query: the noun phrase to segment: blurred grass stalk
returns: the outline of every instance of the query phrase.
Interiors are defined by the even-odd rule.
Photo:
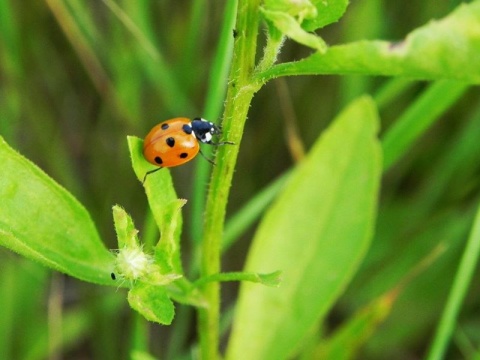
[[[79,25],[68,9],[63,1],[59,0],[45,0],[50,9],[70,42],[74,48],[85,69],[89,75],[92,82],[101,96],[109,100],[113,91],[113,86],[105,70],[92,46],[88,42]]]
[[[384,169],[388,170],[405,152],[409,150],[413,142],[431,126],[435,121],[439,120],[441,115],[455,103],[465,92],[470,85],[455,81],[443,80],[435,82],[428,87],[402,115],[382,138],[384,153]]]
[[[480,207],[479,205],[475,218],[474,223],[465,248],[444,310],[436,331],[432,344],[427,357],[428,360],[436,360],[445,358],[445,354],[455,327],[457,319],[477,265],[480,254]]]

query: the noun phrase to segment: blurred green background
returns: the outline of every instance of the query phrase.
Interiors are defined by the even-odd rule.
[[[0,0],[0,135],[72,193],[88,208],[108,248],[117,248],[110,211],[113,204],[121,204],[132,215],[141,234],[145,227],[147,204],[141,184],[135,179],[129,159],[125,135],[144,136],[156,123],[176,116],[204,116],[207,89],[224,12],[224,1],[187,1]],[[448,247],[444,255],[405,289],[386,323],[370,339],[360,358],[417,359],[425,350],[445,300],[479,198],[480,108],[478,87],[465,90],[392,168],[385,174],[376,238],[367,260],[333,313],[326,331],[342,322],[360,307],[395,286],[408,271],[441,242]],[[83,358],[114,359],[127,358],[127,349],[142,345],[149,337],[141,335],[148,327],[128,310],[123,290],[97,288],[50,272],[0,248],[0,359],[43,359],[49,353],[71,359]],[[318,76],[282,79],[269,82],[254,98],[245,131],[229,204],[230,216],[268,184],[291,167],[295,161],[289,148],[285,123],[294,124],[306,150],[347,102],[366,92],[377,97],[384,133],[428,88],[430,84],[383,78]],[[376,38],[399,40],[415,28],[449,13],[460,1],[427,1],[409,3],[374,0],[353,0],[344,19],[320,32],[329,44]],[[188,354],[195,339],[194,313],[187,313],[181,323],[169,327],[149,326],[152,340],[149,347],[153,354],[169,354],[166,359]],[[480,342],[479,281],[473,283],[451,351],[452,358],[470,358]],[[199,161],[201,157],[172,171],[179,197],[191,199]],[[244,234],[224,256],[224,270],[241,270],[253,229]],[[184,252],[187,269],[190,261],[189,244],[199,220],[192,220],[192,209],[189,203],[184,209]],[[311,51],[287,40],[279,61],[299,60]],[[225,308],[235,299],[237,285],[224,285]],[[204,179],[199,188],[207,188]]]

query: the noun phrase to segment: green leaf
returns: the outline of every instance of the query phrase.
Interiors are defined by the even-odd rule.
[[[128,300],[131,307],[143,315],[147,320],[166,325],[170,325],[174,317],[174,307],[173,303],[170,299],[165,288],[160,286],[153,286],[139,282],[138,281],[128,294]]]
[[[183,272],[180,259],[180,249],[179,244],[182,226],[182,218],[180,209],[186,202],[186,200],[178,199],[175,191],[170,173],[168,169],[164,168],[147,176],[144,185],[150,207],[161,234],[161,239],[156,248],[156,258],[163,272],[174,272],[181,275]],[[143,155],[143,141],[136,137],[128,136],[128,142],[133,168],[138,179],[142,182],[147,171],[151,170],[155,167],[146,161]]]
[[[467,4],[462,4],[450,15],[440,20],[433,21],[409,34],[404,41],[395,43],[386,41],[362,41],[330,47],[324,55],[316,53],[300,61],[276,65],[257,75],[262,82],[276,77],[292,75],[323,74],[355,74],[370,75],[403,76],[416,79],[452,79],[476,84],[480,83],[480,0]]]
[[[336,21],[342,16],[345,11],[348,4],[348,0],[298,0],[294,1],[288,0],[266,0],[260,9],[268,25],[268,29],[270,37],[277,39],[278,37],[277,31],[299,43],[312,48],[323,54],[327,51],[327,46],[322,38],[310,32]]]
[[[164,213],[165,219],[160,227],[161,239],[158,243],[155,249],[155,256],[162,270],[166,272],[176,272],[181,273],[180,252],[179,238],[182,221],[181,208],[186,204],[187,200],[183,199],[176,199],[170,202],[167,206]]]
[[[349,2],[348,0],[310,0],[317,9],[317,16],[313,18],[307,18],[302,24],[303,28],[308,31],[313,31],[320,28],[324,27],[339,20],[345,12]]]
[[[376,135],[378,128],[378,117],[373,102],[367,97],[358,100],[348,107],[335,121],[314,146],[307,157],[294,171],[282,194],[263,219],[256,234],[247,262],[245,271],[268,273],[275,270],[282,270],[282,282],[279,288],[270,288],[248,283],[242,283],[227,359],[282,359],[292,355],[292,350],[299,347],[303,338],[324,316],[350,280],[369,247],[375,222],[377,198],[381,173],[381,151]]]
[[[118,248],[122,249],[126,247],[139,247],[138,230],[136,229],[132,219],[121,206],[115,205],[112,209],[115,229],[118,241]]]
[[[261,8],[261,10],[266,19],[270,21],[279,31],[295,41],[301,44],[312,48],[323,54],[326,50],[327,46],[323,40],[319,37],[302,29],[301,25],[296,18],[286,12],[276,11],[271,11]]]
[[[54,181],[40,169],[15,151],[0,137],[0,244],[26,257],[37,261],[47,266],[82,280],[100,284],[113,285],[110,275],[113,265],[114,257],[105,247],[86,209],[68,192]]]

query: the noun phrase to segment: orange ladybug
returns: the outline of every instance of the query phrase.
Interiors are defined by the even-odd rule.
[[[148,175],[165,167],[173,167],[181,165],[193,159],[200,151],[201,155],[200,142],[216,146],[233,143],[227,141],[216,143],[212,142],[213,136],[221,134],[220,127],[211,122],[201,118],[190,119],[180,117],[165,121],[153,127],[144,140],[143,153],[146,160],[160,168],[146,172],[143,183]],[[210,163],[215,164],[210,159],[206,158]]]

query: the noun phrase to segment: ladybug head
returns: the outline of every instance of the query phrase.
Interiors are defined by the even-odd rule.
[[[198,140],[202,142],[207,144],[211,143],[213,135],[221,134],[221,130],[219,126],[218,126],[213,123],[201,118],[194,118],[191,123],[191,128],[194,135]]]

